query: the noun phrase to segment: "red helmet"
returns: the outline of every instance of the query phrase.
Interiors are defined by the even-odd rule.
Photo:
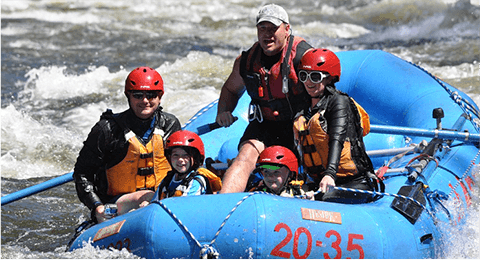
[[[295,176],[298,172],[298,161],[296,156],[291,150],[287,148],[282,146],[275,145],[267,148],[261,153],[257,162],[259,164],[275,164],[285,166],[292,172],[295,172]]]
[[[165,153],[168,159],[173,148],[178,147],[185,148],[188,153],[194,158],[194,169],[198,168],[203,164],[205,156],[204,146],[203,142],[199,136],[195,133],[187,130],[180,130],[175,132],[167,139],[165,149]]]
[[[133,70],[128,76],[125,83],[125,94],[129,91],[135,90],[150,91],[161,91],[160,98],[164,91],[163,80],[160,74],[155,70],[149,67],[140,67]]]
[[[332,76],[337,77],[337,82],[340,78],[341,72],[340,60],[335,54],[335,53],[327,49],[309,49],[303,56],[300,62],[299,66],[299,70],[318,71],[326,72]]]

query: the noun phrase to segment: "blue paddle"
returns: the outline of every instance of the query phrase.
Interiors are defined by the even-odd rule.
[[[73,180],[73,172],[69,172],[61,176],[30,187],[24,189],[4,196],[1,199],[1,206],[6,205],[12,202],[23,198],[40,192],[49,189],[63,184],[69,182]]]

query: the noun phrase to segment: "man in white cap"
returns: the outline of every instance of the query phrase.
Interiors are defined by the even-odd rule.
[[[225,173],[221,193],[244,192],[250,173],[255,169],[258,156],[267,146],[280,145],[295,151],[293,133],[293,117],[308,100],[308,96],[297,76],[296,70],[299,62],[305,52],[312,47],[303,38],[291,35],[290,25],[287,12],[280,6],[274,4],[270,4],[261,8],[257,15],[256,22],[258,41],[248,50],[237,57],[232,71],[222,88],[219,100],[216,121],[220,126],[229,127],[234,121],[232,114],[241,95],[245,89],[252,99],[250,106],[250,122],[239,143],[239,153],[231,166]]]

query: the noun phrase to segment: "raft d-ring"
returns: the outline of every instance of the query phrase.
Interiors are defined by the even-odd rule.
[[[217,259],[219,258],[219,254],[217,250],[210,244],[204,244],[200,252],[200,258],[203,259]]]

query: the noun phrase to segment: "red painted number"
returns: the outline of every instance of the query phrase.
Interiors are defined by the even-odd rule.
[[[285,224],[283,223],[278,223],[273,231],[278,232],[281,230],[279,229],[285,229],[287,232],[287,236],[272,250],[270,254],[274,256],[276,256],[284,258],[290,258],[290,254],[286,252],[281,251],[281,250],[284,246],[288,244],[292,237],[292,233],[290,228]]]
[[[274,231],[278,233],[281,229],[285,229],[287,233],[285,237],[278,245],[274,247],[270,254],[273,256],[284,258],[290,258],[291,254],[296,259],[303,259],[308,258],[311,253],[313,241],[311,233],[307,228],[299,227],[293,235],[291,228],[286,223],[280,223],[275,226]],[[358,259],[364,259],[365,255],[364,251],[361,245],[354,242],[354,240],[362,240],[365,238],[360,234],[348,234],[347,251],[358,251]],[[326,238],[334,237],[335,240],[331,243],[331,247],[336,251],[336,255],[333,258],[338,259],[342,257],[342,250],[340,246],[342,239],[340,234],[334,230],[329,230],[325,235]],[[306,236],[307,240],[305,252],[300,256],[299,245],[302,244],[300,237],[303,237],[302,234]],[[293,247],[292,254],[289,253],[281,250],[293,239]],[[324,253],[323,255],[325,259],[331,259],[332,257],[328,253]],[[321,247],[322,245],[322,241],[315,241],[315,245]]]
[[[332,230],[330,230],[326,233],[326,237],[329,238],[333,235],[337,237],[337,238],[332,244],[332,248],[334,248],[337,252],[336,257],[335,255],[334,259],[340,259],[342,255],[341,248],[340,249],[341,238],[340,234],[336,231]],[[324,258],[327,259],[331,259],[331,257],[327,254],[329,253],[324,253]]]
[[[294,235],[293,254],[293,256],[297,259],[305,259],[310,255],[312,247],[312,237],[310,233],[307,228],[301,227],[297,229]],[[305,252],[303,255],[299,255],[298,248],[299,238],[302,233],[304,233],[307,237],[307,247]]]
[[[360,245],[352,243],[354,239],[363,240],[363,235],[359,234],[349,234],[348,236],[348,240],[347,251],[351,251],[356,250],[359,252],[359,256],[358,259],[364,259],[364,253],[363,249]]]

